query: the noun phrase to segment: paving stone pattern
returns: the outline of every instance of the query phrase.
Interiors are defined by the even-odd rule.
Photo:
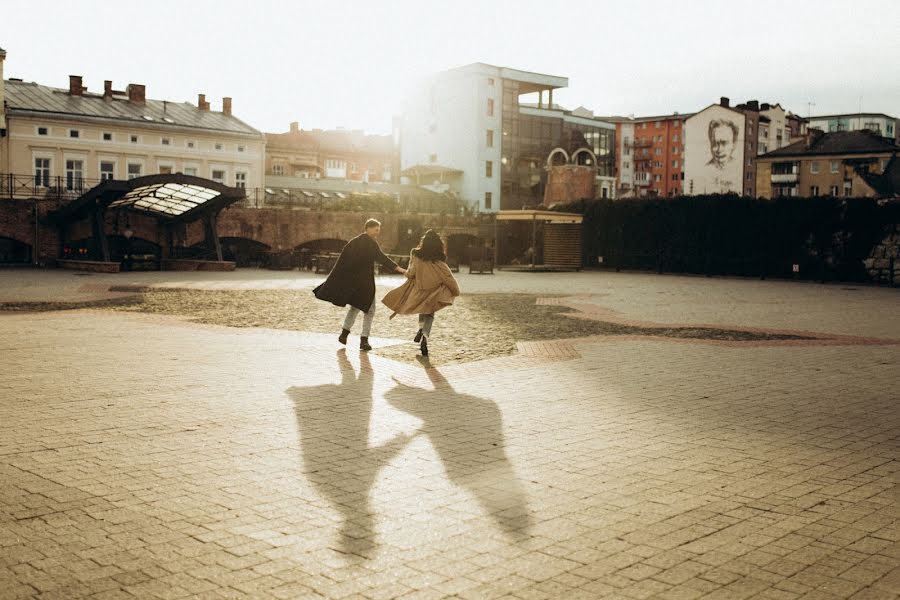
[[[822,286],[808,312],[828,316],[817,324],[766,308],[767,297],[798,305],[811,288],[793,283],[743,282],[745,303],[724,319],[723,281],[711,283],[702,302],[676,322],[642,296],[625,302],[631,289],[665,293],[675,306],[704,279],[660,278],[643,288],[637,278],[603,277],[596,293],[569,302],[643,323],[716,324],[764,330],[811,331],[838,342],[746,345],[624,336],[519,342],[516,355],[437,367],[425,361],[402,362],[340,346],[331,334],[199,324],[166,315],[88,310],[0,314],[0,599],[11,598],[635,598],[879,599],[900,597],[900,351],[894,290],[864,290],[868,313],[840,310],[844,290]],[[545,293],[542,276],[534,274],[534,295]],[[372,342],[383,349],[400,341],[379,337]]]

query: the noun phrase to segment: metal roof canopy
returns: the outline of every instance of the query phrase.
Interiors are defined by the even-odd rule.
[[[575,213],[568,213],[544,210],[501,210],[497,212],[497,220],[511,220],[544,221],[560,223],[582,223],[583,219],[583,215]]]
[[[98,209],[126,209],[174,222],[190,222],[201,218],[205,215],[214,214],[226,207],[245,198],[245,192],[239,188],[233,188],[208,179],[180,174],[161,174],[141,177],[129,180],[105,180],[73,201],[50,215],[51,219],[59,223],[66,223],[86,218]]]

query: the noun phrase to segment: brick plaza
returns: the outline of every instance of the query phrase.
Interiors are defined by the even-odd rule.
[[[491,276],[459,275],[464,293],[519,292],[571,297],[551,300],[578,307],[581,317],[651,324],[703,325],[810,334],[808,341],[747,343],[626,336],[522,343],[517,355],[432,369],[426,362],[398,362],[339,345],[331,334],[201,325],[177,317],[101,310],[0,312],[0,598],[431,598],[888,599],[900,596],[900,290],[848,285],[607,273],[535,274],[501,272]],[[110,286],[144,285],[204,289],[311,289],[321,278],[295,272],[160,273],[77,276],[63,271],[0,271],[0,302],[91,301],[119,297]],[[372,338],[373,345],[408,344],[407,340]]]

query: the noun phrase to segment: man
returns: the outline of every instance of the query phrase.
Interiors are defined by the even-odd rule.
[[[400,274],[405,274],[407,270],[400,267],[382,252],[376,240],[380,233],[381,222],[371,218],[365,222],[365,232],[355,237],[346,244],[325,282],[312,291],[318,299],[330,302],[338,306],[350,305],[339,338],[340,344],[346,344],[348,336],[359,312],[364,312],[363,324],[360,339],[360,349],[364,351],[371,350],[368,339],[376,308],[375,295],[374,268],[375,261]]]
[[[723,169],[726,164],[732,161],[738,137],[738,127],[734,122],[722,119],[715,119],[709,122],[708,134],[710,146],[710,153],[711,157],[706,165],[712,165],[718,169]]]

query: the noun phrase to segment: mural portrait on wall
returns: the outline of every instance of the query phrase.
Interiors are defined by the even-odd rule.
[[[739,129],[737,125],[732,121],[724,119],[714,119],[710,121],[708,128],[708,135],[710,147],[710,160],[705,164],[712,165],[718,169],[722,169],[734,160],[733,156],[737,143]]]

